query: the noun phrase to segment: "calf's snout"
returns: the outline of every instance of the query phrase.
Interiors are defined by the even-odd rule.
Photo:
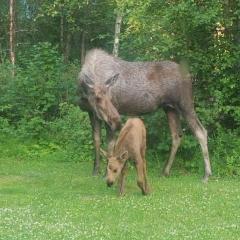
[[[110,187],[114,184],[113,183],[112,181],[107,181],[107,186]]]

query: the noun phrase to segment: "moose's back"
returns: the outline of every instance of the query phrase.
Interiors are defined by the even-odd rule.
[[[192,99],[190,75],[186,74],[182,70],[180,65],[170,61],[152,62],[128,62],[115,57],[99,49],[93,49],[88,53],[80,75],[84,73],[96,82],[104,84],[104,81],[115,74],[119,74],[118,80],[116,82],[110,89],[110,93],[113,104],[121,114],[137,115],[155,111],[162,105],[168,105],[172,107],[178,108],[177,104],[185,104],[187,103],[191,105]]]

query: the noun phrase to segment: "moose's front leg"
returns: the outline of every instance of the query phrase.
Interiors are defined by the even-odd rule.
[[[113,151],[116,140],[116,135],[114,131],[110,129],[110,127],[106,125],[106,133],[107,137],[108,149],[108,154],[110,154],[111,155]]]
[[[101,134],[101,121],[98,119],[97,118],[95,114],[91,113],[89,113],[90,123],[91,121],[92,130],[93,140],[95,148],[95,157],[94,161],[93,174],[94,176],[99,174],[100,170],[100,152]]]

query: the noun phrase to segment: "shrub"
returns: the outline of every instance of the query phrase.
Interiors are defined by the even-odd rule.
[[[44,120],[50,120],[58,116],[58,107],[61,102],[73,102],[75,99],[75,83],[79,66],[75,63],[64,65],[62,59],[57,50],[57,48],[48,43],[41,43],[31,47],[28,52],[19,56],[19,64],[16,68],[16,74],[13,78],[9,65],[1,66],[5,71],[0,72],[2,81],[0,92],[0,99],[1,103],[0,114],[11,122],[17,124],[22,121],[29,122],[30,125],[35,124],[37,120],[41,125]]]
[[[80,161],[86,161],[86,159],[90,159],[92,156],[93,145],[92,141],[90,125],[89,118],[87,113],[83,112],[77,107],[71,104],[61,103],[60,106],[60,117],[54,121],[49,124],[50,135],[50,139],[57,144],[68,151],[70,161],[72,159]]]
[[[215,175],[222,176],[227,176],[240,175],[240,141],[239,134],[236,132],[232,131],[228,131],[225,129],[220,129],[215,136],[209,139],[209,143],[211,155],[213,171]]]

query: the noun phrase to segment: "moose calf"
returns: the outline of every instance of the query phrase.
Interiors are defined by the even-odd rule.
[[[130,159],[134,161],[136,167],[138,179],[137,178],[137,183],[142,192],[143,195],[147,195],[149,193],[149,189],[147,181],[146,166],[145,154],[146,146],[146,130],[143,122],[138,118],[132,118],[128,119],[126,123],[121,130],[112,153],[113,154],[109,155],[105,151],[101,150],[102,154],[108,159],[107,172],[107,184],[110,188],[119,176],[119,193],[121,196],[124,192],[124,180],[127,168],[127,160]]]

